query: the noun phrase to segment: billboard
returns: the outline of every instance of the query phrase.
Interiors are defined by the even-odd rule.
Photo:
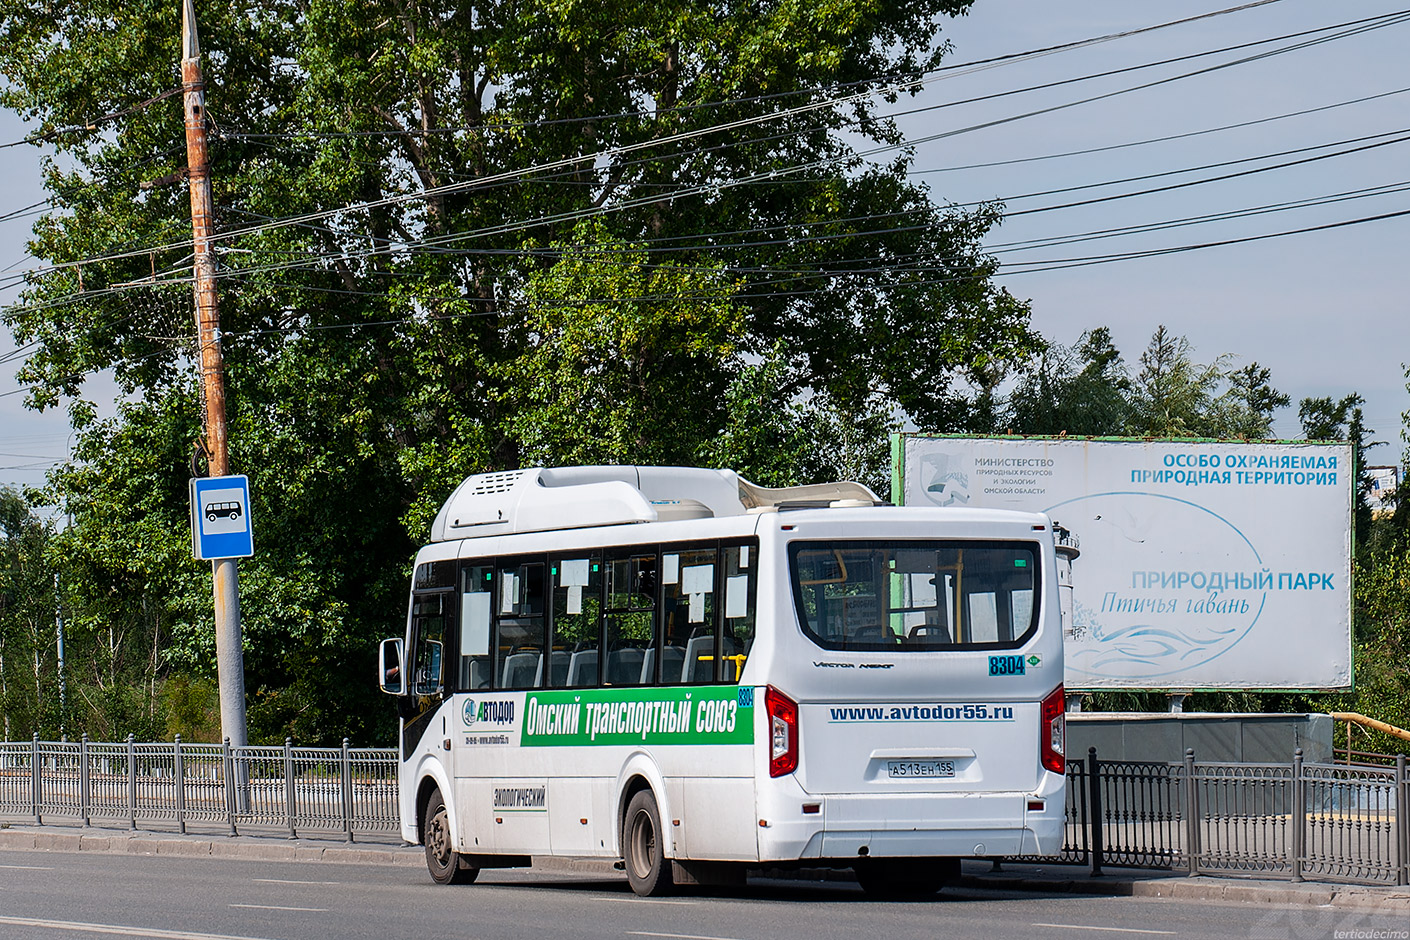
[[[940,437],[906,434],[894,441],[895,498],[907,505],[997,508],[1044,512],[1064,530],[1071,567],[1071,614],[1064,610],[1066,684],[1069,689],[1344,689],[1351,686],[1351,527],[1354,480],[1349,444],[1331,444]]]
[[[1375,516],[1387,516],[1394,513],[1396,502],[1396,490],[1399,484],[1399,468],[1395,466],[1374,466],[1366,468],[1366,475],[1371,479],[1367,500],[1370,509]]]

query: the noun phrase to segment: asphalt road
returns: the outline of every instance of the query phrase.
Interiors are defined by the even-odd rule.
[[[437,887],[420,870],[404,866],[309,864],[54,852],[7,851],[0,856],[0,939],[13,940],[100,937],[139,937],[166,940],[248,940],[542,940],[553,937],[579,937],[591,940],[899,940],[903,938],[1051,938],[1055,940],[1111,940],[1149,938],[1325,938],[1371,936],[1392,940],[1410,937],[1403,914],[1155,899],[948,889],[931,901],[873,902],[850,883],[755,882],[745,889],[699,891],[670,899],[639,899],[620,880],[554,872],[486,872],[475,886]]]

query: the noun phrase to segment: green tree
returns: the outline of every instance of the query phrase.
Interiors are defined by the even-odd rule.
[[[595,223],[579,225],[575,240],[593,247],[556,246],[564,251],[552,268],[532,276],[527,290],[528,328],[542,338],[536,347],[507,366],[509,394],[515,396],[508,426],[520,442],[521,460],[531,463],[666,463],[693,455],[721,426],[744,320],[743,308],[729,299],[734,289],[718,266],[685,267],[668,261],[651,266],[646,250],[613,241]],[[689,388],[700,396],[692,402],[680,401],[678,389]]]
[[[53,734],[60,724],[55,666],[55,617],[57,600],[54,573],[45,556],[52,536],[51,527],[35,515],[25,497],[11,488],[0,488],[0,721],[3,740],[26,739],[33,733]]]
[[[1121,354],[1112,342],[1109,327],[1099,327],[1083,334],[1074,348],[1054,344],[1032,361],[1009,396],[1005,427],[1021,434],[1067,434],[1083,436],[1108,436],[1121,434],[1126,426],[1131,407],[1129,400],[1131,385]]]
[[[1164,325],[1158,326],[1140,360],[1140,368],[1131,381],[1129,433],[1145,436],[1263,439],[1271,434],[1273,411],[1290,403],[1289,397],[1271,386],[1271,371],[1254,362],[1239,370],[1232,367],[1233,356],[1225,354],[1204,365],[1195,361],[1189,339],[1172,335]]]
[[[743,366],[726,393],[726,423],[720,434],[701,448],[701,464],[732,468],[753,482],[766,486],[781,487],[827,480],[855,480],[866,484],[885,499],[890,493],[889,435],[901,425],[884,403],[874,399],[846,409],[822,390],[799,394],[787,389],[787,355],[781,343],[761,362]]]
[[[1166,437],[1188,437],[1219,436],[1215,404],[1228,361],[1227,355],[1207,364],[1198,364],[1193,358],[1193,350],[1188,338],[1172,335],[1164,325],[1160,324],[1140,358],[1140,368],[1133,378],[1129,430],[1133,434]]]
[[[1352,448],[1352,463],[1357,482],[1353,513],[1354,542],[1359,553],[1380,554],[1382,549],[1394,547],[1393,525],[1383,526],[1379,532],[1373,531],[1373,522],[1369,499],[1373,481],[1366,469],[1365,451],[1379,444],[1368,439],[1374,432],[1364,426],[1361,406],[1365,401],[1358,393],[1352,393],[1338,400],[1327,397],[1306,397],[1299,403],[1299,417],[1305,438],[1310,441],[1350,441]]]
[[[1273,411],[1290,405],[1290,397],[1274,388],[1271,383],[1271,370],[1254,361],[1243,368],[1230,371],[1225,375],[1229,386],[1219,400],[1223,436],[1242,438],[1248,440],[1268,439],[1272,434]]]
[[[397,632],[411,554],[442,499],[467,472],[584,459],[697,463],[724,432],[741,467],[769,464],[771,436],[736,433],[760,364],[782,347],[764,382],[808,473],[875,466],[878,444],[854,439],[833,447],[824,428],[870,433],[903,421],[939,430],[962,425],[974,376],[999,374],[1037,349],[1027,305],[991,282],[997,264],[978,247],[1000,208],[944,209],[905,173],[910,156],[888,110],[942,54],[941,17],[964,13],[970,0],[842,4],[638,2],[557,5],[403,3],[390,0],[265,0],[200,9],[219,228],[222,343],[230,384],[232,465],[252,478],[257,557],[240,565],[253,739],[385,740],[393,718],[366,680],[376,638]],[[145,690],[111,713],[128,724],[174,701],[188,726],[203,712],[187,693],[213,677],[208,572],[186,556],[186,481],[200,437],[187,271],[189,230],[181,106],[173,96],[142,104],[178,84],[178,4],[0,0],[0,103],[24,114],[59,152],[45,176],[54,210],[37,224],[31,252],[48,264],[5,316],[21,343],[37,343],[22,372],[38,408],[72,397],[82,463],[55,475],[47,497],[73,517],[70,539],[83,569],[85,630],[124,636],[126,654],[93,661],[92,675]],[[115,422],[94,422],[83,398],[85,377],[111,369],[126,402]],[[898,148],[879,159],[859,155],[870,145]]]

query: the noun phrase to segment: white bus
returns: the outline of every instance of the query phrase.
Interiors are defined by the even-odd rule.
[[[406,635],[382,642],[378,682],[399,699],[401,835],[424,848],[431,876],[437,883],[472,882],[483,868],[526,866],[534,855],[619,858],[636,893],[657,896],[679,883],[741,883],[747,867],[853,867],[863,888],[878,894],[929,893],[957,875],[959,858],[1059,852],[1064,824],[1062,647],[1053,532],[1044,515],[988,510],[892,507],[855,482],[765,490],[726,470],[613,466],[522,470],[469,477],[446,502],[416,560]]]

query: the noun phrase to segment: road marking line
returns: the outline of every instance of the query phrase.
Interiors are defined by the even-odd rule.
[[[53,867],[39,866],[17,865],[0,865],[0,869],[25,870],[48,871],[52,871]]]
[[[0,916],[0,925],[10,925],[58,930],[148,938],[155,940],[263,940],[261,938],[166,930],[154,928],[51,920],[6,916]]]
[[[687,935],[671,933],[666,933],[639,931],[628,931],[628,935],[665,938],[671,940],[737,940],[737,938],[729,938],[700,935]]]
[[[1048,923],[1035,923],[1031,926],[1038,927],[1058,928],[1110,932],[1116,932],[1153,935],[1177,935],[1177,932],[1160,930],[1087,925],[1083,925]]]
[[[337,882],[321,881],[311,881],[257,878],[251,881],[258,883],[265,883],[299,885],[330,886],[341,884]]]
[[[328,912],[330,909],[311,908],[303,907],[232,903],[228,907],[238,908],[272,910],[296,912]]]

